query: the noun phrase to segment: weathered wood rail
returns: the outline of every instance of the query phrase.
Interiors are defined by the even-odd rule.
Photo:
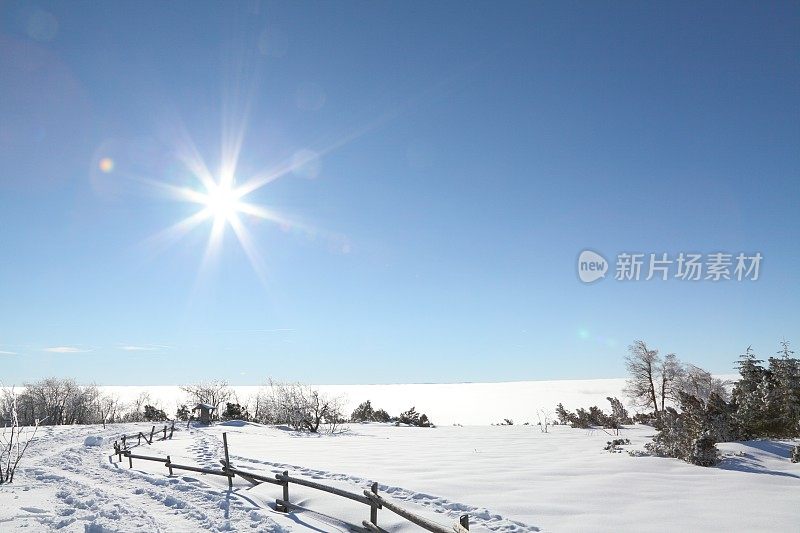
[[[125,450],[129,448],[129,442],[137,438],[137,445],[141,445],[143,438],[147,444],[152,444],[157,433],[159,436],[158,441],[172,439],[175,430],[174,421],[172,421],[171,425],[165,424],[162,431],[160,428],[157,432],[156,429],[156,425],[152,426],[149,436],[141,431],[136,434],[127,435],[123,434],[114,441],[115,454],[118,448],[121,450]],[[161,435],[163,430],[163,437]]]
[[[388,533],[378,525],[378,510],[384,508],[427,531],[434,533],[469,533],[469,517],[465,514],[460,516],[458,522],[448,526],[443,525],[416,514],[410,510],[379,494],[377,482],[372,483],[370,490],[365,490],[360,494],[306,479],[291,476],[287,470],[272,477],[234,467],[230,462],[227,438],[227,433],[223,433],[223,442],[224,458],[220,460],[221,469],[214,469],[173,463],[169,455],[166,458],[136,454],[115,444],[115,450],[113,455],[117,455],[120,463],[125,456],[129,463],[129,468],[133,468],[133,459],[164,463],[171,476],[174,470],[183,470],[226,477],[231,490],[233,485],[233,478],[237,476],[253,485],[268,483],[282,487],[282,497],[276,499],[276,511],[287,512],[293,509],[308,510],[291,502],[289,488],[291,484],[302,486],[324,492],[366,505],[370,508],[370,518],[361,522],[361,527],[351,524],[355,530],[367,533]]]

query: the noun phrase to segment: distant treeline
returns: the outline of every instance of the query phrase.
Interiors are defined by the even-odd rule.
[[[128,404],[122,403],[116,395],[103,393],[97,385],[80,385],[72,378],[47,378],[36,381],[23,383],[23,389],[4,388],[0,397],[0,419],[6,423],[10,423],[12,416],[12,407],[16,401],[16,415],[20,425],[27,426],[37,424],[52,425],[93,424],[129,421],[160,420],[167,419],[162,411],[152,406],[148,395],[143,394]]]

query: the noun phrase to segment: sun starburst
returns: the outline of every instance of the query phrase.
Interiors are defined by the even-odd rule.
[[[266,182],[259,183],[255,188],[249,179],[242,186],[237,186],[235,178],[236,160],[226,160],[226,168],[222,168],[217,178],[210,171],[196,150],[183,150],[181,158],[185,167],[197,181],[196,187],[180,187],[161,181],[145,180],[148,184],[165,192],[174,199],[195,204],[200,208],[190,215],[155,235],[148,240],[152,247],[162,248],[174,243],[192,231],[205,223],[210,223],[210,231],[201,269],[219,253],[226,230],[230,228],[262,282],[266,280],[264,264],[258,248],[245,223],[245,219],[249,217],[270,221],[278,224],[285,228],[296,225],[270,208],[250,202],[247,197],[257,190],[264,186]]]

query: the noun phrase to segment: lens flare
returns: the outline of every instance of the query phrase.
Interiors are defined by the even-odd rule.
[[[114,163],[113,159],[107,157],[100,160],[98,164],[100,170],[105,173],[109,173],[113,171],[114,167]]]

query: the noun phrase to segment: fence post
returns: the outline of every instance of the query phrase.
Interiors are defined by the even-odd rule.
[[[169,471],[169,475],[171,476],[173,475],[173,471],[171,463],[171,459],[169,455],[167,455],[167,459],[166,466],[168,467]]]
[[[121,448],[119,443],[115,439],[114,446],[118,456],[118,462],[121,462],[122,453]]]
[[[229,460],[229,453],[227,439],[227,433],[223,431],[223,442],[225,458],[225,464],[224,471],[228,474],[228,478],[229,490],[232,489],[232,475],[228,469],[230,465]]]
[[[173,419],[171,426],[169,439],[172,440],[173,434],[174,432],[175,422]]]
[[[122,448],[125,449],[127,448],[126,441],[126,435],[124,435],[121,437],[122,443]]]
[[[153,436],[155,431],[155,425],[153,425],[151,431],[149,442],[149,444],[152,444],[153,440]]]
[[[127,454],[129,461],[129,468],[132,468],[132,457],[130,452],[127,453]]]
[[[283,492],[283,500],[287,505],[289,502],[289,490],[288,471],[284,471],[279,478],[282,482]],[[284,505],[276,505],[276,510],[283,512],[288,512],[289,510],[288,506]]]
[[[137,436],[138,440],[137,445],[141,445],[141,440],[142,434],[140,431]]]
[[[372,524],[377,525],[377,513],[378,509],[377,502],[373,501],[370,507],[370,520]],[[373,482],[371,486],[371,490],[373,494],[378,495],[378,482]]]
[[[464,529],[469,530],[469,515],[465,514],[461,515],[459,519],[459,523]]]
[[[163,440],[166,440],[167,438],[167,425],[165,424],[163,431]]]

